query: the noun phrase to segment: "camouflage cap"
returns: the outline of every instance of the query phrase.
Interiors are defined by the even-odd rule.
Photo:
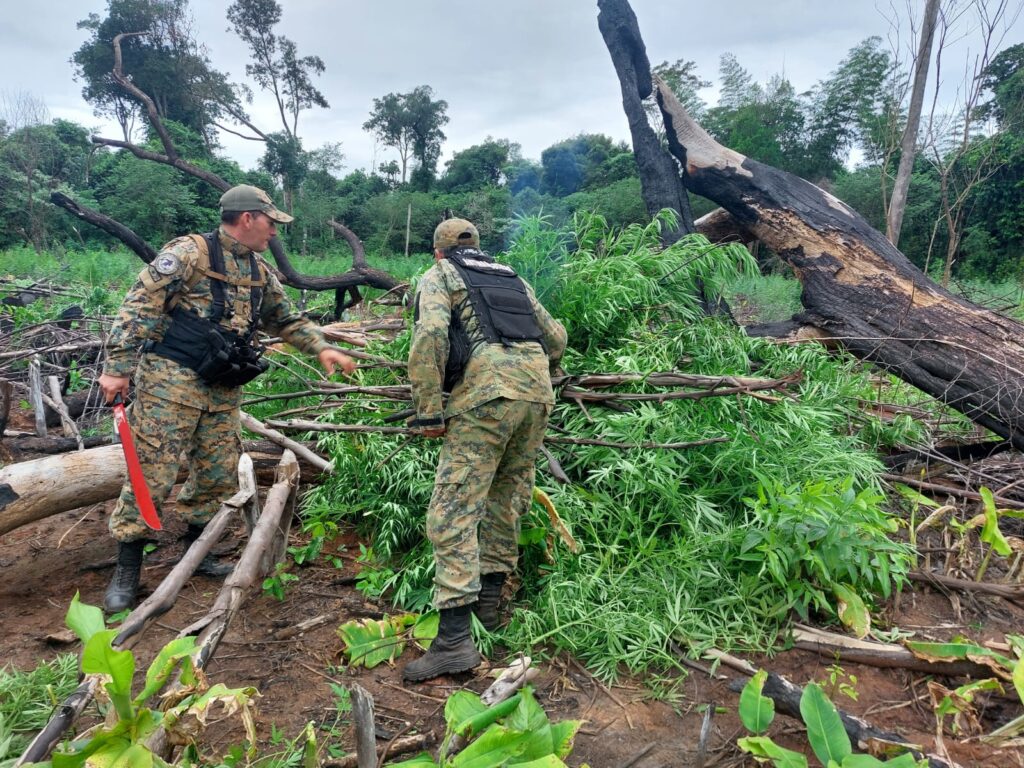
[[[222,212],[230,212],[260,211],[276,222],[281,223],[288,223],[293,221],[294,217],[278,209],[268,194],[255,186],[242,184],[234,186],[225,192],[220,199],[220,208]]]
[[[442,249],[454,246],[465,246],[480,247],[480,240],[478,230],[472,223],[465,219],[453,218],[441,222],[436,228],[433,235],[433,245],[435,249]]]

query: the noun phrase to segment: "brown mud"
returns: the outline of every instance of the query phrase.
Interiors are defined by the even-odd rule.
[[[336,625],[348,619],[380,616],[383,610],[354,590],[353,538],[347,551],[339,551],[344,569],[318,564],[293,571],[300,577],[282,602],[261,593],[251,596],[207,669],[211,680],[232,686],[253,685],[260,691],[258,725],[264,754],[281,748],[270,743],[272,725],[290,739],[297,737],[308,720],[318,725],[320,744],[333,746],[336,753],[355,748],[348,715],[338,715],[332,685],[360,684],[374,696],[379,747],[398,734],[432,731],[438,738],[443,731],[443,698],[463,686],[481,692],[492,680],[482,671],[406,687],[401,680],[401,665],[418,650],[408,650],[396,665],[350,671],[344,668]],[[715,707],[703,766],[755,765],[734,746],[743,732],[736,714],[738,697],[727,684],[743,676],[722,667],[715,678],[691,670],[674,701],[657,701],[643,681],[625,678],[610,688],[596,681],[579,663],[562,655],[544,661],[534,689],[551,720],[584,719],[569,765],[608,768],[699,765],[697,746],[706,707]],[[46,639],[62,630],[65,611],[76,590],[84,602],[101,604],[116,549],[105,528],[111,502],[58,515],[14,531],[0,539],[0,663],[25,671],[43,660],[78,648]],[[1024,611],[1002,599],[973,595],[946,595],[915,585],[887,606],[883,620],[923,639],[945,639],[964,634],[977,641],[1002,640],[1005,633],[1024,629]],[[838,706],[932,750],[936,725],[924,675],[844,663],[845,673],[856,676],[857,701],[837,694]],[[146,632],[136,647],[142,670],[163,643],[208,610],[221,583],[198,575],[190,581],[175,607]],[[787,650],[751,661],[802,685],[812,680],[828,681],[831,661],[805,651]],[[963,766],[1024,767],[1024,757],[1015,750],[996,751],[973,739],[945,735],[950,756]],[[170,512],[159,548],[148,556],[143,575],[143,593],[153,589],[166,574],[180,549],[175,539],[183,527]],[[983,728],[989,731],[1021,713],[1011,688],[1005,697],[990,697],[981,706]],[[808,750],[800,722],[779,715],[770,734],[791,748]],[[242,738],[236,727],[215,727],[207,732],[206,753],[222,753]],[[280,638],[291,626],[322,614],[332,615],[332,621],[297,637]],[[952,689],[966,680],[940,680]],[[233,544],[220,547],[230,556]]]

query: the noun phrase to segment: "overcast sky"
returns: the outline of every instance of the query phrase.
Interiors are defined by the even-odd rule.
[[[520,142],[525,156],[537,159],[545,147],[581,132],[605,133],[617,139],[629,139],[616,76],[598,28],[596,0],[376,0],[280,0],[284,15],[277,31],[296,41],[300,55],[320,55],[328,68],[317,84],[332,107],[305,112],[298,127],[307,149],[329,141],[342,141],[346,172],[395,158],[394,151],[374,145],[372,136],[361,129],[375,97],[427,84],[449,104],[443,159],[490,136]],[[888,36],[889,23],[875,0],[773,0],[631,0],[652,64],[681,58],[695,60],[702,78],[716,80],[720,54],[731,51],[761,83],[775,73],[785,73],[799,93],[829,75],[851,47],[870,35]],[[77,121],[119,139],[117,127],[93,116],[90,106],[83,101],[68,58],[88,36],[75,25],[93,11],[105,16],[107,0],[48,0],[29,7],[22,2],[0,0],[4,20],[0,29],[0,91],[27,91],[44,100],[51,115]],[[231,0],[192,0],[197,38],[207,45],[214,66],[242,82],[247,50],[227,29],[225,11]],[[225,152],[246,167],[254,167],[262,145],[224,135]],[[256,124],[269,131],[281,129],[270,98],[258,96],[251,110]],[[1019,21],[1008,38],[1009,45],[1024,37]]]

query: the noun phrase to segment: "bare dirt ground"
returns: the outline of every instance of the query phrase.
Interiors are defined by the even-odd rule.
[[[381,615],[381,607],[367,602],[351,585],[354,573],[350,554],[343,569],[315,566],[297,571],[301,577],[283,602],[258,593],[249,600],[207,670],[211,680],[233,686],[254,685],[260,692],[258,725],[261,739],[269,740],[272,725],[293,739],[310,720],[320,728],[320,741],[354,750],[350,724],[336,713],[331,683],[363,686],[374,696],[380,746],[400,732],[443,732],[443,699],[462,686],[481,692],[491,681],[483,671],[405,687],[399,668],[415,651],[407,651],[397,666],[349,671],[342,668],[341,643],[334,629],[344,620]],[[736,714],[738,697],[727,684],[743,676],[722,668],[714,678],[695,670],[688,675],[677,702],[654,701],[643,682],[626,678],[610,689],[595,680],[574,660],[561,656],[545,661],[535,686],[538,699],[553,720],[576,718],[585,720],[569,765],[611,768],[699,765],[697,749],[705,705],[720,707],[712,721],[704,767],[754,765],[734,747],[737,738],[744,735]],[[116,547],[105,531],[110,504],[65,513],[16,530],[0,540],[0,662],[22,670],[77,646],[55,644],[46,637],[63,629],[63,616],[76,590],[85,602],[101,604]],[[961,633],[981,642],[1024,628],[1024,610],[997,598],[945,595],[919,587],[889,604],[887,621],[924,639],[947,639]],[[934,746],[935,722],[924,675],[844,663],[845,672],[857,676],[858,701],[839,696],[840,707],[930,749]],[[209,608],[220,582],[196,575],[171,611],[146,633],[136,647],[143,670],[158,648]],[[803,651],[791,650],[750,660],[799,684],[828,680],[830,661]],[[1011,750],[996,751],[975,741],[946,735],[950,755],[962,766],[1024,767],[1024,756]],[[149,556],[143,575],[143,592],[154,588],[171,567],[169,562],[179,551],[172,513],[159,548]],[[982,722],[987,732],[1021,712],[1010,693],[1005,697],[991,697],[982,707]],[[790,748],[807,749],[800,722],[780,715],[770,733]],[[241,730],[214,726],[207,734],[214,752],[241,741]],[[279,635],[298,622],[323,614],[332,615],[332,621],[301,636],[281,639]]]

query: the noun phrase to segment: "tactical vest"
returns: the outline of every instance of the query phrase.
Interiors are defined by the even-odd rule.
[[[442,388],[449,393],[461,380],[474,349],[481,343],[501,344],[507,347],[519,342],[537,342],[546,351],[543,332],[537,321],[529,295],[522,280],[510,266],[494,262],[492,257],[478,250],[466,248],[453,251],[446,257],[463,280],[467,290],[467,297],[475,313],[482,338],[470,339],[457,310],[453,309],[449,330],[449,355]]]
[[[200,260],[183,291],[170,297],[165,307],[172,321],[160,341],[148,343],[144,349],[190,368],[207,384],[231,387],[241,386],[266,370],[270,365],[261,358],[264,350],[255,340],[263,294],[264,281],[255,255],[250,252],[250,322],[245,334],[241,334],[218,325],[225,312],[225,282],[232,282],[226,275],[219,233],[214,232],[193,237],[200,252]],[[208,315],[203,317],[193,310],[186,310],[178,305],[184,293],[194,287],[203,276],[209,279],[213,301]]]

